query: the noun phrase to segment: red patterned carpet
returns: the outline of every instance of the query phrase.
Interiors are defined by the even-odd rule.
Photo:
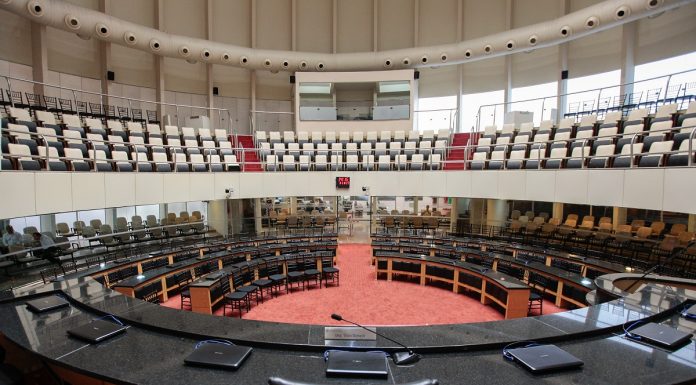
[[[360,323],[377,326],[388,325],[426,325],[493,321],[503,319],[503,315],[491,307],[480,304],[477,300],[461,294],[455,294],[449,290],[431,286],[421,286],[416,283],[397,281],[375,280],[374,266],[370,266],[371,246],[363,244],[341,244],[338,248],[337,266],[340,270],[340,286],[332,286],[305,290],[295,289],[289,294],[283,293],[278,297],[252,307],[251,312],[242,314],[244,319],[291,323],[331,325],[340,323],[329,318],[332,313],[341,314],[344,318]],[[563,311],[548,301],[544,301],[544,314],[548,314]],[[164,306],[179,308],[181,299],[174,295]],[[236,309],[233,315],[228,310],[228,316],[238,316]],[[214,314],[222,315],[221,307]]]

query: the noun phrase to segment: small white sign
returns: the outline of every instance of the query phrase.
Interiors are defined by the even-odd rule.
[[[375,333],[376,329],[375,327],[367,327],[370,331],[357,327],[325,327],[325,340],[376,340],[377,336]]]

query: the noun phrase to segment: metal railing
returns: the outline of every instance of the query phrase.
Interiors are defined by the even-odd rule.
[[[77,98],[77,93],[98,96],[102,111],[105,111],[103,102],[104,98],[125,100],[127,102],[129,111],[133,111],[133,103],[144,103],[162,107],[163,112],[165,106],[174,107],[176,111],[177,126],[181,127],[180,116],[180,108],[189,108],[198,110],[202,110],[208,113],[216,112],[218,116],[218,124],[220,128],[226,129],[228,133],[236,137],[238,134],[238,130],[232,128],[231,115],[229,109],[201,106],[195,106],[183,104],[154,101],[136,98],[132,98],[116,95],[90,91],[41,82],[5,75],[0,75],[6,82],[10,93],[13,91],[12,86],[13,82],[21,82],[53,88],[70,92],[72,96],[72,102],[74,103],[76,115],[81,116],[77,108],[78,101],[83,101]],[[222,127],[223,115],[227,116],[228,127]],[[9,100],[11,107],[15,106],[14,98],[10,97]]]
[[[542,169],[541,162],[551,159],[563,161],[578,158],[582,161],[580,168],[587,168],[588,161],[595,158],[613,158],[630,156],[633,161],[639,156],[649,156],[684,154],[688,155],[687,167],[694,166],[694,150],[693,141],[696,137],[696,126],[654,130],[647,130],[630,134],[598,135],[582,138],[485,145],[490,148],[502,148],[503,159],[471,159],[479,146],[470,143],[464,146],[452,146],[404,149],[320,149],[305,150],[301,149],[271,149],[235,147],[191,147],[175,145],[136,143],[85,138],[76,138],[57,135],[41,134],[7,128],[2,131],[12,137],[28,136],[41,142],[43,154],[11,153],[2,155],[16,161],[27,159],[42,161],[41,170],[49,170],[51,161],[61,161],[69,165],[75,162],[88,162],[91,171],[98,171],[98,164],[109,164],[111,170],[119,170],[118,163],[130,163],[134,172],[141,172],[139,165],[149,164],[152,170],[156,170],[159,164],[169,164],[171,172],[187,172],[204,164],[206,172],[216,172],[218,163],[223,169],[230,167],[241,170],[260,169],[268,171],[310,171],[314,170],[341,171],[395,171],[448,169],[450,165],[459,165],[458,169],[470,169],[473,163],[489,164],[492,160],[502,162],[501,169],[506,169],[510,160],[520,161],[537,160],[537,168]],[[590,141],[608,141],[610,145],[619,139],[631,138],[629,154],[591,155],[582,150],[579,157],[569,156],[549,158],[545,154],[556,143],[563,143],[567,151],[572,148],[574,143],[581,143],[582,148],[587,148]],[[639,138],[673,133],[677,131],[688,132],[688,150],[680,150],[634,154],[633,147]],[[65,148],[71,148],[70,143],[80,142],[90,157],[51,156],[51,142],[66,143]],[[126,147],[127,159],[113,159],[101,154],[100,146],[107,147],[111,153],[118,152],[120,147]],[[525,147],[525,158],[510,159],[509,155],[514,146]],[[151,154],[158,153],[154,150],[164,150],[166,162],[153,159]],[[223,152],[230,152],[237,160],[214,159],[214,155],[222,156]],[[528,151],[539,149],[536,159],[529,159]],[[449,159],[456,150],[462,154],[462,159]],[[317,162],[316,156],[326,155],[326,163]],[[413,160],[415,154],[423,155],[423,162]],[[202,161],[189,158],[193,154],[202,156]],[[269,156],[276,156],[275,162],[269,161]],[[254,154],[256,159],[248,159],[249,154]],[[181,163],[187,166],[179,171]],[[636,166],[632,160],[630,167]]]
[[[545,112],[555,108],[557,99],[567,100],[568,97],[586,94],[593,94],[588,97],[591,106],[588,110],[583,109],[570,114],[556,112],[562,116],[569,115],[578,116],[595,114],[600,115],[605,112],[614,110],[623,111],[640,106],[652,107],[672,101],[676,101],[696,95],[696,69],[692,69],[633,82],[601,87],[558,95],[554,95],[507,102],[483,105],[479,106],[475,118],[476,124],[474,133],[481,132],[486,125],[492,125],[501,124],[495,120],[499,109],[507,112],[507,106],[511,106],[510,110],[514,110],[514,105],[533,102],[540,103],[540,110],[531,111],[535,113],[539,112],[543,119]],[[633,87],[643,84],[647,84],[659,80],[664,80],[664,86],[660,88],[657,95],[647,95],[650,90],[633,92]],[[678,84],[676,91],[673,82],[674,78],[686,74],[693,75]],[[492,122],[482,122],[483,116],[489,116],[493,118]],[[630,90],[621,95],[619,90],[623,87]],[[556,121],[556,117],[552,116],[550,120]]]

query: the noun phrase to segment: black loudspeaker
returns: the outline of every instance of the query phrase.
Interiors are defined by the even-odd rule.
[[[107,71],[107,80],[112,81],[116,80],[115,79],[115,73],[112,71]]]
[[[417,80],[419,79],[420,73],[419,71],[414,71],[414,79]]]
[[[568,79],[568,70],[565,70],[561,71],[561,79],[563,80]]]
[[[212,92],[213,95],[219,95],[219,91],[218,87],[213,87]]]
[[[291,84],[295,84],[296,83],[296,79],[295,75],[290,75],[289,79]]]

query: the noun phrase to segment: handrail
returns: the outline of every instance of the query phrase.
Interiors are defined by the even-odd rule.
[[[667,75],[663,75],[632,82],[622,83],[616,85],[606,86],[567,93],[562,94],[531,98],[522,100],[510,101],[499,103],[488,104],[479,106],[476,116],[476,130],[473,132],[479,132],[481,129],[481,117],[482,109],[484,108],[495,107],[494,116],[498,106],[505,106],[520,103],[539,101],[542,101],[542,109],[546,99],[551,99],[564,97],[599,91],[599,95],[600,97],[603,90],[648,82],[659,79],[667,78],[667,85],[665,89],[665,95],[662,99],[663,103],[667,99],[666,90],[668,88],[673,76],[679,75],[696,71],[696,67],[692,69],[672,73]],[[656,103],[660,101],[660,97],[655,101]],[[597,102],[597,111],[599,111],[599,107]],[[592,111],[595,111],[594,107]]]
[[[237,165],[264,164],[262,149],[257,147],[252,148],[236,147],[225,148],[218,146],[207,147],[163,144],[135,143],[92,138],[75,138],[54,134],[47,134],[4,128],[3,131],[11,135],[15,134],[28,135],[45,144],[44,155],[22,155],[4,154],[11,158],[24,156],[46,161],[46,167],[51,160],[49,138],[64,142],[78,141],[86,145],[91,156],[86,158],[57,157],[63,161],[89,161],[93,163],[91,169],[95,171],[97,162],[106,162],[113,165],[119,162],[127,162],[135,165],[135,172],[139,172],[138,165],[142,163],[156,164],[163,163],[152,160],[141,160],[141,151],[137,150],[144,147],[149,153],[152,148],[163,148],[172,158],[166,162],[173,166],[172,172],[177,172],[177,164],[185,163],[186,165],[201,164],[193,161],[176,159],[178,153],[186,154],[185,148],[194,148],[203,152],[204,164],[208,165],[207,172],[212,172],[210,165],[213,164],[210,156],[206,156],[207,150],[213,150],[218,153],[223,149],[237,154]],[[595,135],[587,138],[553,139],[546,141],[533,141],[499,144],[492,144],[491,147],[503,147],[506,154],[515,146],[525,146],[529,151],[538,149],[536,157],[539,169],[541,168],[542,152],[548,149],[555,143],[571,143],[582,141],[582,147],[586,148],[590,141],[603,140],[611,140],[631,137],[629,155],[633,161],[637,155],[633,150],[633,144],[637,143],[639,137],[649,136],[651,134],[665,134],[691,128],[687,153],[692,155],[689,159],[689,166],[693,166],[693,153],[695,149],[691,141],[696,137],[696,127],[673,127],[656,130],[646,130],[630,134]],[[475,160],[469,160],[469,156],[479,146],[471,144],[474,138],[470,138],[466,145],[423,148],[416,148],[410,150],[428,156],[423,165],[430,168],[434,165],[433,154],[441,154],[440,169],[449,164],[463,163],[466,169]],[[97,159],[97,145],[124,146],[129,156],[135,154],[135,158],[126,160],[106,159]],[[391,160],[392,149],[386,148],[382,155],[390,155],[389,169],[397,170],[408,169],[413,162],[409,160],[404,164],[399,156]],[[326,148],[326,155],[338,155],[342,158],[349,154],[365,156],[366,149],[338,149]],[[300,148],[291,150],[294,154],[287,154],[289,150],[283,146],[282,153],[278,153],[272,148],[266,150],[272,155],[278,155],[277,166],[282,164],[282,155],[293,155],[297,160],[297,154],[306,155],[304,149]],[[451,161],[446,158],[447,153],[456,150],[463,150],[465,155],[463,160]],[[254,152],[259,156],[259,161],[247,161],[247,152]],[[587,159],[593,159],[595,155],[586,155],[583,150],[580,157],[584,168]],[[506,155],[503,159],[503,169],[507,169],[507,163],[510,159]],[[316,163],[310,158],[310,169],[316,169]],[[327,166],[335,166],[336,162],[327,159]],[[376,156],[375,149],[371,148],[368,155]],[[404,155],[404,147],[396,155]],[[623,154],[614,154],[608,157],[617,157]],[[572,155],[559,159],[572,159]],[[372,167],[378,169],[378,165],[376,161]],[[678,149],[668,153],[679,153]],[[227,165],[222,158],[220,164]],[[318,150],[315,147],[312,151],[316,154]],[[365,163],[359,161],[359,167]],[[635,167],[632,160],[631,167]],[[342,160],[341,165],[345,164]]]
[[[226,129],[228,133],[237,136],[238,134],[237,130],[232,130],[231,115],[229,109],[224,108],[200,106],[188,105],[184,104],[170,103],[163,101],[160,102],[136,98],[133,98],[79,89],[58,85],[21,78],[8,75],[0,75],[3,78],[7,81],[9,90],[12,91],[10,79],[48,87],[71,91],[73,95],[73,101],[77,104],[76,92],[91,95],[99,96],[100,100],[99,104],[103,107],[102,97],[121,99],[125,100],[129,102],[129,110],[131,101],[164,106],[174,106],[177,110],[177,125],[180,126],[179,121],[179,114],[178,112],[180,107],[214,111],[218,111],[218,114],[225,112],[228,117],[228,123],[230,127]],[[14,106],[14,100],[10,96],[12,108]],[[76,111],[77,116],[81,116],[76,107]]]

